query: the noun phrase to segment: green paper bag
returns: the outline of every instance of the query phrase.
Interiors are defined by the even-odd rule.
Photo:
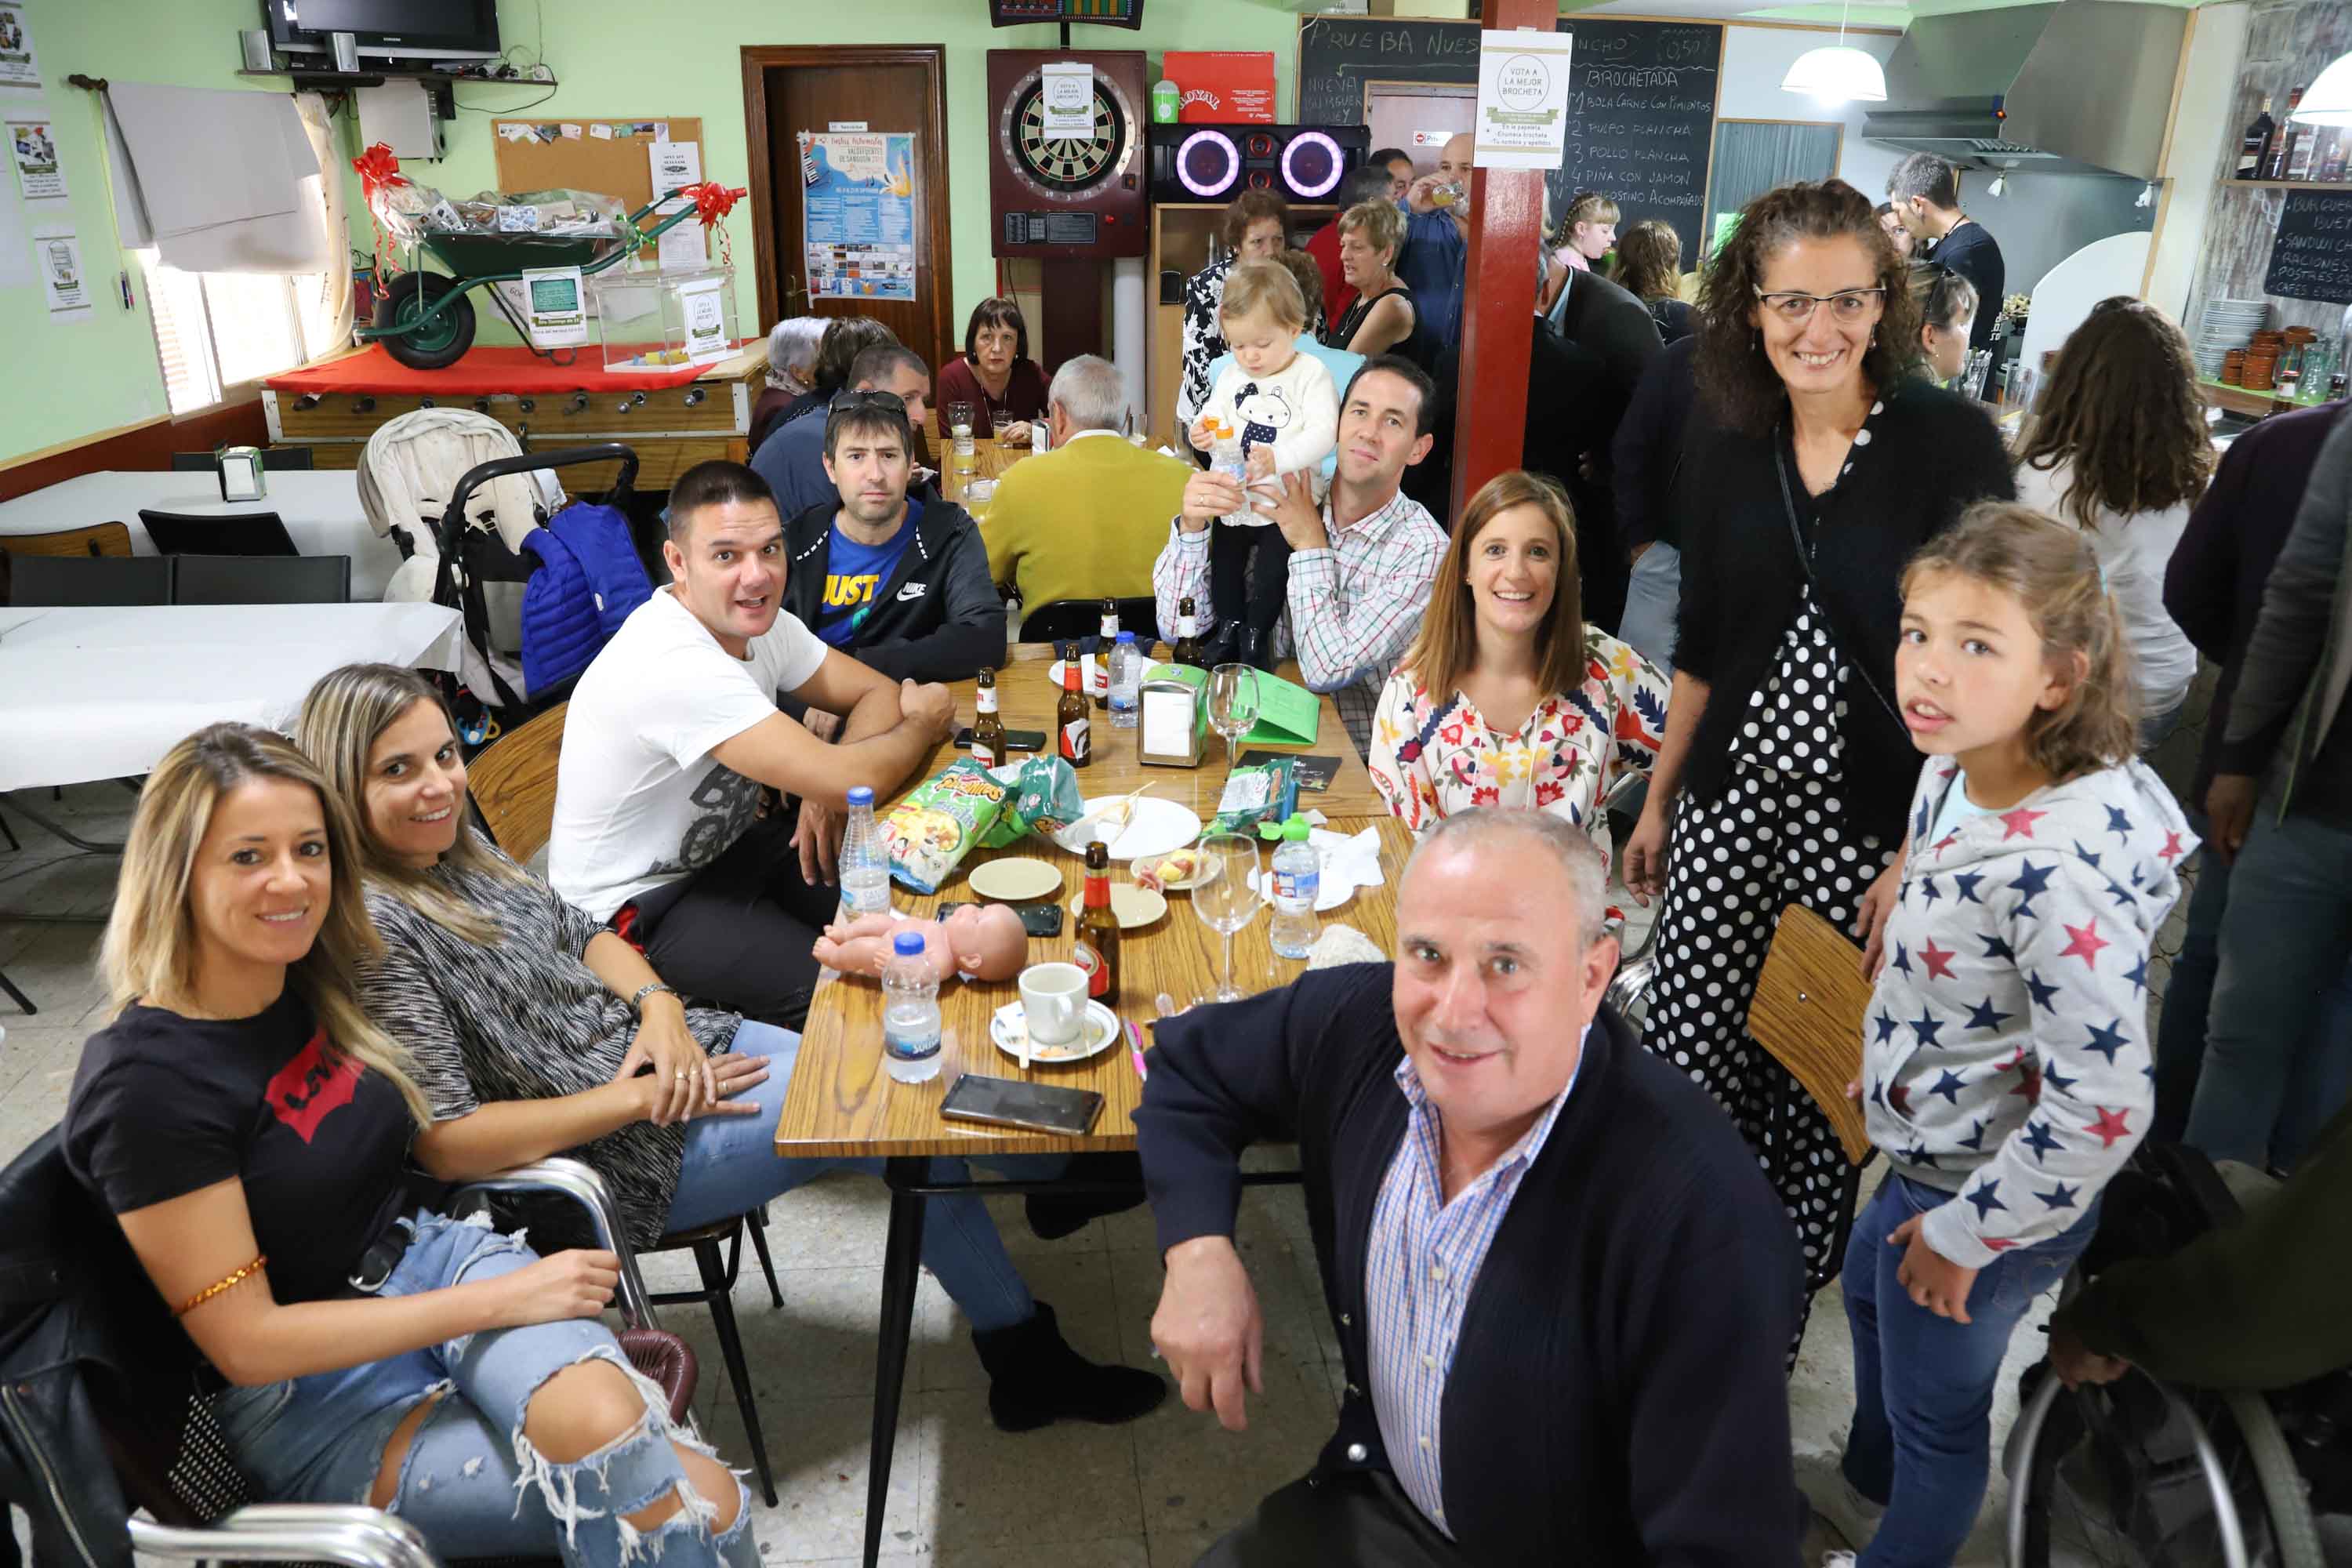
[[[1256,676],[1261,706],[1257,723],[1242,738],[1245,742],[1301,747],[1316,743],[1321,706],[1320,698],[1298,685],[1262,670]],[[1178,679],[1198,689],[1205,689],[1208,672],[1196,667],[1156,663],[1146,671],[1146,679]]]

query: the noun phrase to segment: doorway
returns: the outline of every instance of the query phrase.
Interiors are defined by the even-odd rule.
[[[1444,142],[1454,135],[1472,131],[1475,118],[1476,88],[1473,85],[1447,85],[1399,81],[1366,81],[1364,123],[1370,128],[1371,148],[1400,147],[1412,158],[1416,175],[1433,174]]]
[[[961,331],[954,321],[947,175],[943,46],[747,46],[741,51],[761,331],[764,332],[783,317],[866,315],[888,327],[901,343],[922,355],[935,376],[945,361],[961,351]],[[914,300],[810,298],[803,214],[800,133],[835,131],[912,133]]]

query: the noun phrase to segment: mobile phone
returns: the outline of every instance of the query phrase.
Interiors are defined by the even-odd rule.
[[[1026,933],[1034,938],[1052,938],[1059,935],[1063,928],[1065,913],[1063,906],[1057,902],[1036,902],[1012,906],[1021,919]]]
[[[1095,1091],[966,1073],[950,1087],[941,1103],[940,1115],[952,1119],[1022,1128],[1075,1136],[1087,1131],[1100,1112],[1104,1096]]]
[[[1004,734],[1007,752],[1040,752],[1045,749],[1047,737],[1045,731],[1032,731],[1007,730]],[[969,749],[972,741],[972,729],[969,725],[959,729],[952,744],[959,749]]]
[[[958,910],[970,907],[977,907],[974,900],[951,900],[943,901],[936,908],[935,918],[943,922]]]

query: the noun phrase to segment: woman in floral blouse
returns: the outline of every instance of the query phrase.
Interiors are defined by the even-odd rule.
[[[1496,477],[1471,500],[1436,579],[1458,588],[1434,594],[1417,639],[1385,686],[1375,715],[1370,766],[1372,780],[1397,816],[1418,834],[1453,812],[1474,806],[1535,808],[1559,814],[1587,828],[1605,855],[1610,847],[1606,815],[1597,807],[1626,768],[1646,773],[1662,742],[1668,684],[1654,666],[1621,641],[1584,624],[1580,612],[1573,524],[1567,499],[1549,479],[1517,469]]]

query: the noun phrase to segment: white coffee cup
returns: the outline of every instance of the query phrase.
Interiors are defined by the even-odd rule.
[[[1021,972],[1018,985],[1030,1041],[1038,1046],[1060,1046],[1076,1037],[1087,1002],[1087,974],[1074,963],[1053,962],[1032,965]]]

